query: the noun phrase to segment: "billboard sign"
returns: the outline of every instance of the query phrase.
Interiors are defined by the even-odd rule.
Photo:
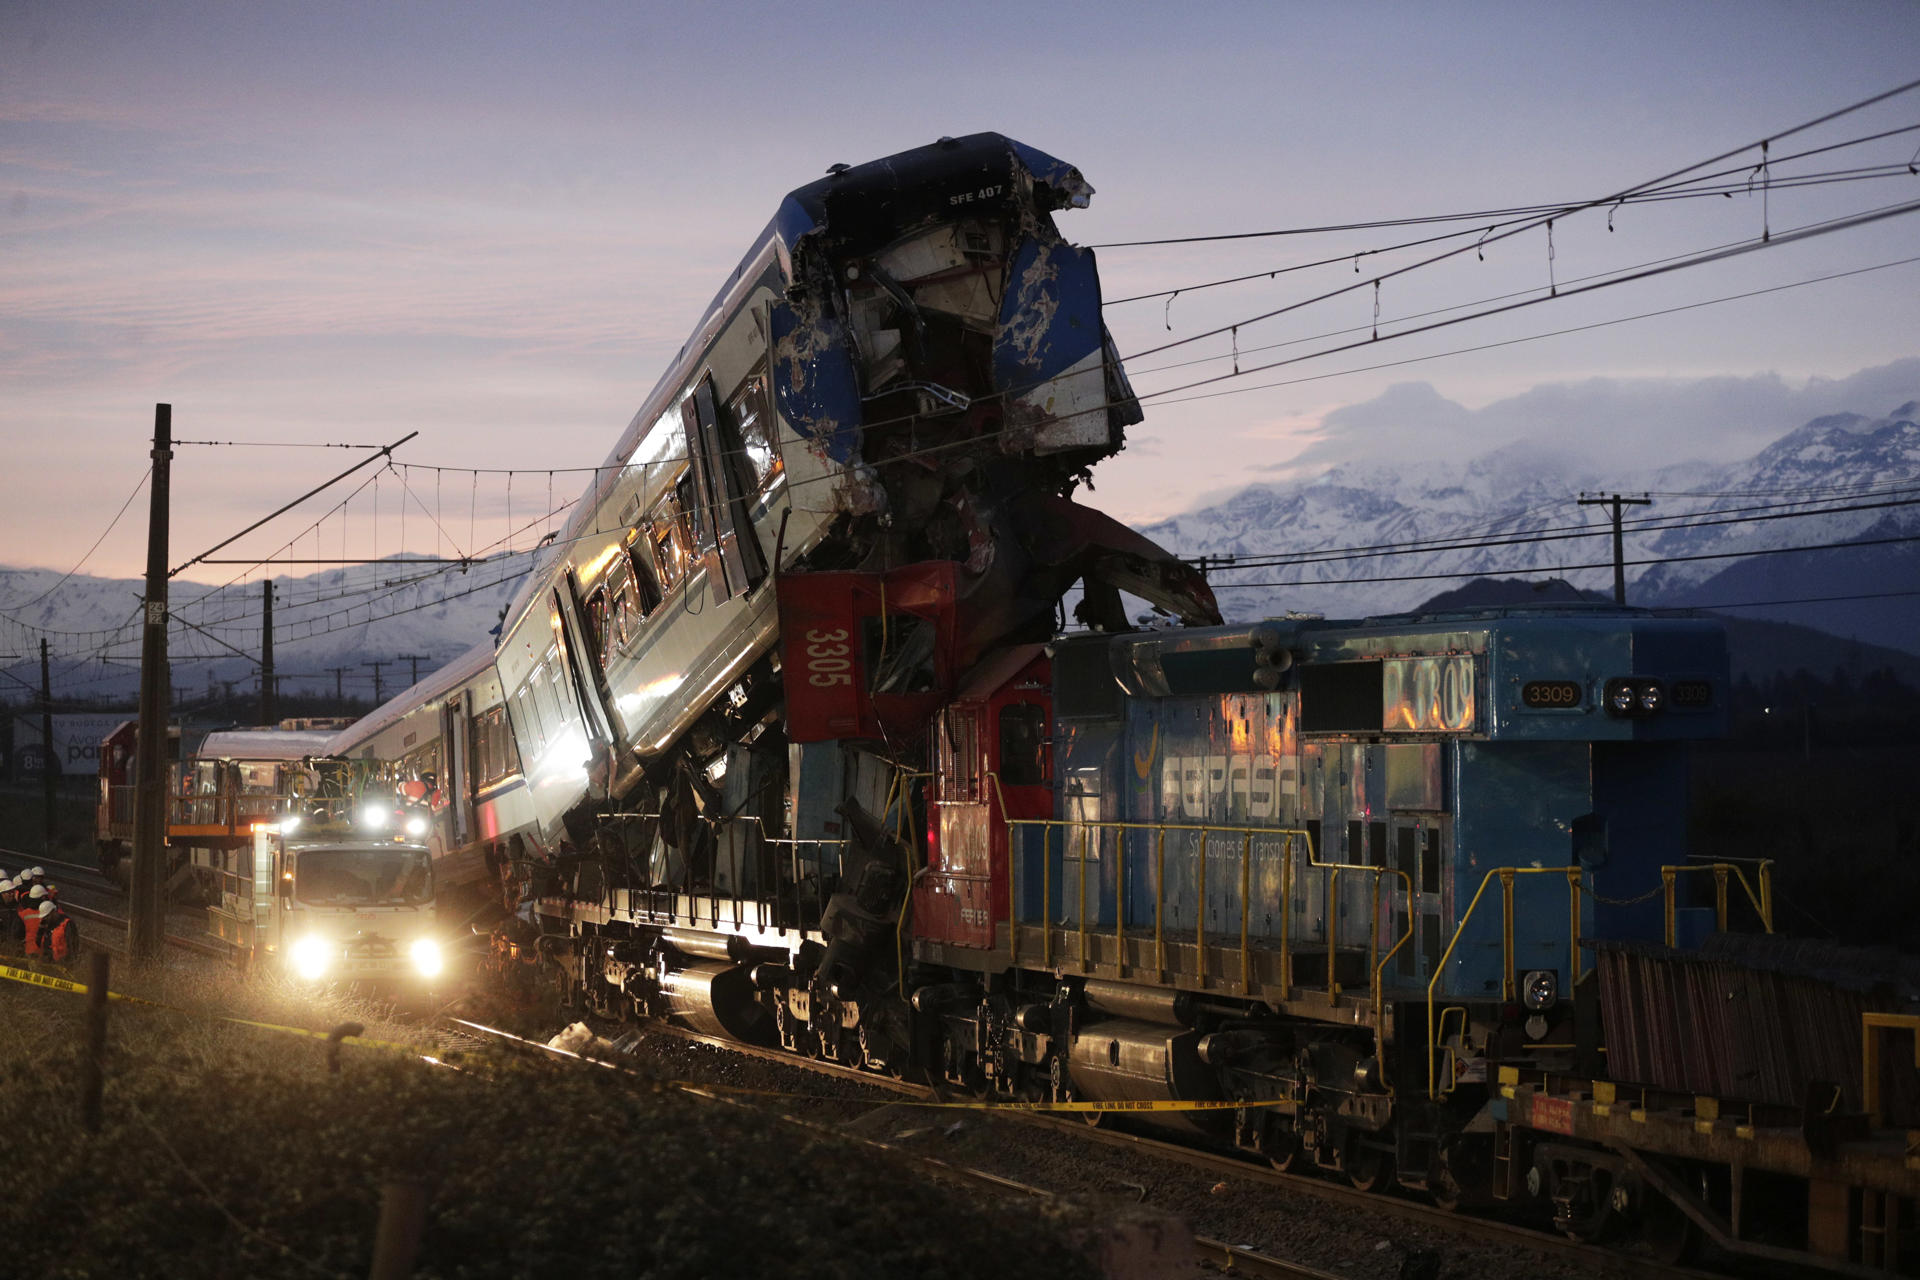
[[[51,757],[57,775],[66,778],[97,776],[101,743],[117,726],[132,717],[126,713],[102,714],[57,714],[52,717],[53,736]],[[13,727],[14,757],[18,778],[40,778],[48,756],[42,737],[41,717],[35,713],[15,716]]]

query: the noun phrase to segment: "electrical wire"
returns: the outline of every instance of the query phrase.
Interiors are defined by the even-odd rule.
[[[1357,273],[1360,260],[1454,239],[1483,234],[1482,223],[1476,222],[1472,227],[1362,250],[1319,258],[1311,261],[1171,287],[1104,301],[1103,307],[1112,307],[1261,280],[1270,280],[1282,275],[1324,267],[1352,264]],[[1823,175],[1808,175],[1805,180],[1772,180],[1773,190],[1796,189],[1889,178],[1905,178],[1914,176],[1905,164],[1892,164],[1861,171],[1837,171]],[[1678,200],[1731,195],[1738,191],[1738,183],[1697,191],[1630,197],[1619,204],[1661,203]],[[1538,206],[1523,212],[1534,213],[1561,206]],[[1495,222],[1486,229],[1508,226],[1511,222]]]
[[[1482,568],[1463,572],[1430,573],[1353,578],[1258,582],[1208,582],[1215,591],[1224,589],[1349,586],[1379,583],[1437,580],[1451,580],[1522,573],[1530,574],[1614,568],[1615,561],[1607,560],[1593,563],[1534,566],[1512,571]],[[1920,534],[1869,539],[1847,540],[1798,546],[1622,560],[1622,568],[1742,558],[1920,542]]]

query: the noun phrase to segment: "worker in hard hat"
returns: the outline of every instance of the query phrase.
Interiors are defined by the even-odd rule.
[[[0,880],[0,934],[10,944],[18,944],[24,936],[24,927],[18,915],[19,902],[18,879]]]
[[[31,958],[40,956],[43,952],[40,937],[41,914],[39,909],[47,900],[45,889],[36,884],[27,890],[23,898],[19,899],[15,914],[20,924],[25,955]]]
[[[39,940],[44,954],[58,964],[69,964],[77,952],[79,943],[78,929],[71,917],[49,898],[42,901],[38,909]]]

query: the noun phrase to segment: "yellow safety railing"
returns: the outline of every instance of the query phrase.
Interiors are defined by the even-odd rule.
[[[1872,1127],[1881,1128],[1886,1119],[1882,1105],[1879,1032],[1906,1029],[1912,1036],[1914,1068],[1920,1071],[1920,1016],[1867,1011],[1862,1013],[1862,1101]]]
[[[1368,1001],[1377,1021],[1383,1018],[1382,978],[1386,967],[1411,939],[1414,927],[1411,876],[1399,869],[1321,860],[1314,851],[1311,833],[1301,829],[1240,827],[1202,824],[1008,817],[998,777],[988,774],[1010,836],[1009,878],[1021,880],[1012,834],[1023,828],[1040,830],[1042,967],[1054,967],[1056,927],[1051,919],[1053,848],[1057,829],[1063,856],[1078,844],[1077,911],[1078,963],[1082,972],[1091,972],[1092,923],[1087,900],[1087,868],[1096,839],[1111,833],[1141,832],[1153,834],[1154,890],[1153,948],[1157,973],[1163,982],[1168,971],[1165,917],[1165,854],[1168,833],[1198,835],[1195,869],[1196,918],[1194,928],[1197,980],[1204,985],[1207,978],[1206,878],[1210,845],[1229,841],[1239,845],[1239,985],[1241,994],[1252,993],[1254,943],[1251,933],[1252,871],[1255,839],[1281,841],[1280,933],[1277,947],[1282,991],[1290,996],[1293,988],[1292,916],[1297,872],[1324,871],[1326,880],[1327,998],[1336,1004],[1342,991],[1336,970],[1340,942],[1339,881],[1342,873],[1371,876],[1367,930]],[[1381,880],[1395,876],[1407,894],[1407,928],[1381,953]],[[1126,966],[1126,857],[1115,857],[1114,957],[1116,966],[1124,977]],[[1020,948],[1019,912],[1015,909],[1010,926],[1011,961],[1018,964]],[[1307,850],[1305,860],[1296,858],[1296,841]]]
[[[1664,939],[1669,948],[1677,945],[1677,884],[1679,876],[1685,874],[1710,874],[1714,877],[1717,929],[1727,931],[1729,915],[1729,881],[1737,881],[1753,907],[1765,931],[1773,933],[1771,869],[1772,859],[1744,859],[1682,865],[1665,865],[1661,868],[1664,911]],[[1744,862],[1754,867],[1757,886],[1748,877],[1738,862]]]
[[[1514,887],[1518,876],[1555,876],[1567,882],[1570,901],[1569,972],[1571,989],[1580,977],[1579,944],[1580,897],[1582,868],[1576,865],[1561,867],[1502,867],[1489,870],[1483,877],[1432,972],[1427,989],[1427,1030],[1428,1096],[1437,1100],[1441,1095],[1438,1080],[1438,1059],[1440,1047],[1440,1022],[1444,1020],[1444,1010],[1436,1017],[1435,995],[1448,964],[1490,885],[1497,880],[1500,886],[1501,910],[1502,1000],[1510,1002],[1514,997]]]

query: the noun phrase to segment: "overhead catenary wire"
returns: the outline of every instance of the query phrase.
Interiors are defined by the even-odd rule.
[[[1121,248],[1152,247],[1272,238],[1280,238],[1456,222],[1482,223],[1486,220],[1551,213],[1555,216],[1598,205],[1634,202],[1640,192],[1703,167],[1805,131],[1920,87],[1919,79],[1753,143],[1729,151],[1711,159],[1606,199],[1525,205],[1437,214],[1333,223],[1234,233],[1221,233],[1096,243],[1086,247],[1098,250]],[[1774,165],[1918,131],[1920,125],[1907,125],[1774,158]],[[1684,186],[1748,171],[1745,165],[1687,179]]]
[[[1510,222],[1497,222],[1485,228],[1477,222],[1472,227],[1355,251],[1344,252],[1307,261],[1105,300],[1103,306],[1112,307],[1263,280],[1314,269],[1352,264],[1355,272],[1359,272],[1359,261],[1462,237],[1479,236]],[[1913,176],[1904,165],[1882,165],[1863,171],[1838,171],[1823,175],[1808,175],[1799,180],[1775,181],[1773,189],[1797,189],[1887,178],[1905,178]],[[1641,195],[1616,203],[1616,209],[1622,204],[1661,203],[1735,193],[1738,183],[1699,191]],[[1533,214],[1567,206],[1536,206],[1519,212]]]
[[[1493,576],[1510,576],[1515,573],[1570,572],[1614,567],[1615,561],[1610,560],[1579,564],[1532,566],[1504,573],[1500,570],[1483,568],[1459,572],[1439,572],[1368,577],[1257,582],[1209,582],[1213,590],[1230,589],[1350,586],[1380,583],[1459,579]],[[1644,567],[1654,565],[1734,559],[1920,542],[1920,534],[1867,539],[1853,539],[1796,546],[1630,559],[1619,562],[1625,567]]]

